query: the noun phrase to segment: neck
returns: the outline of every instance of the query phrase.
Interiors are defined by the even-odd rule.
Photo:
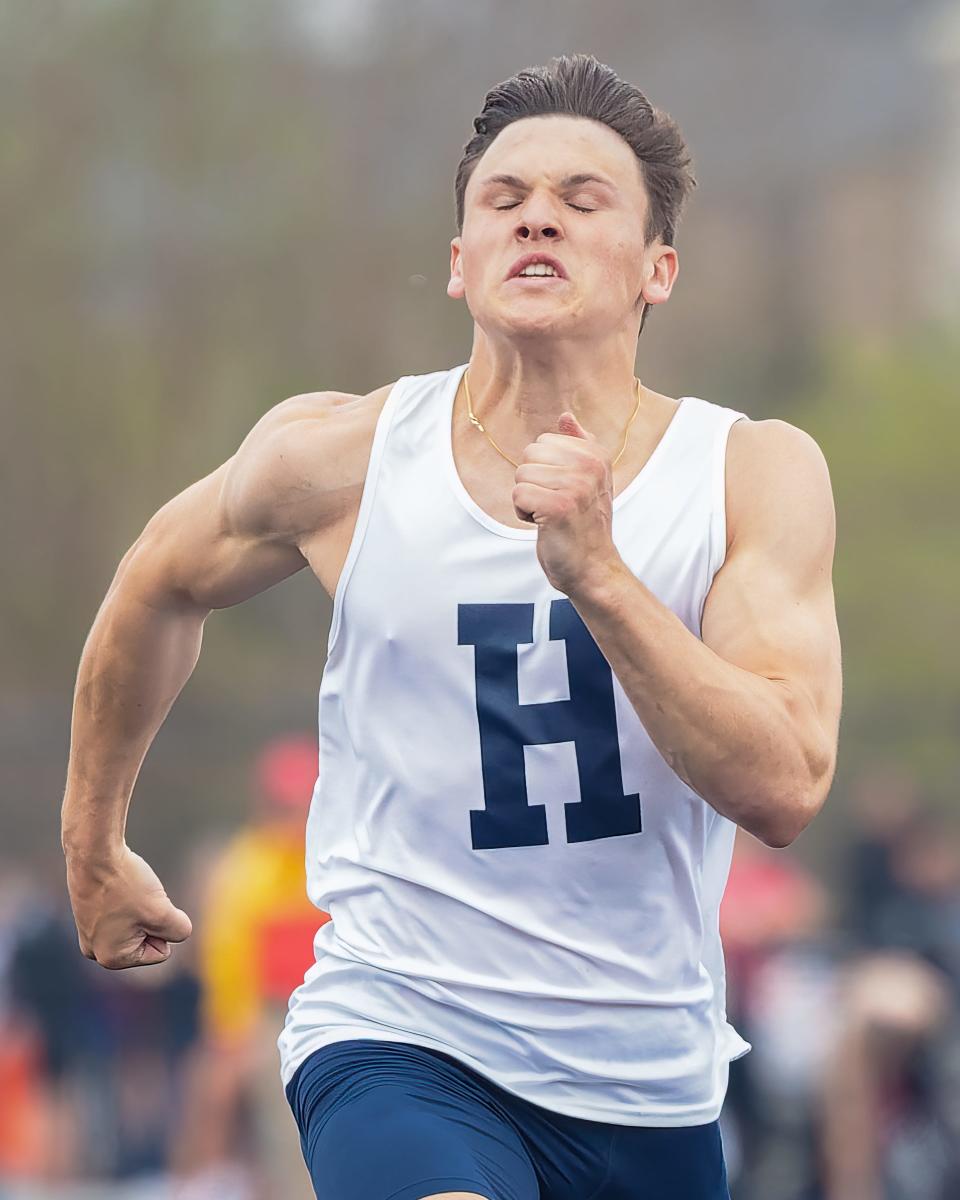
[[[475,338],[469,366],[469,386],[473,409],[487,427],[494,429],[513,443],[529,443],[542,433],[554,431],[561,413],[572,411],[582,426],[606,445],[616,448],[637,403],[633,354],[625,352],[622,342],[610,347],[563,342],[499,345],[479,336]]]

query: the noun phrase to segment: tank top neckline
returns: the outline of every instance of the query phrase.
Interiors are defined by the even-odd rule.
[[[516,540],[535,541],[538,535],[537,528],[524,529],[513,527],[495,519],[474,500],[461,479],[454,457],[452,433],[453,408],[461,379],[470,363],[465,363],[450,370],[443,385],[446,389],[439,405],[439,427],[442,457],[450,486],[463,507],[480,525],[500,536]],[[651,470],[663,456],[665,449],[675,437],[679,419],[689,397],[680,397],[675,411],[669,423],[642,467],[619,493],[613,497],[612,507],[614,512],[627,503],[651,475]]]

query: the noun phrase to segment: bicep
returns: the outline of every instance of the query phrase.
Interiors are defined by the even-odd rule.
[[[704,643],[732,664],[787,686],[793,698],[814,715],[833,754],[835,749],[841,702],[841,660],[832,581],[832,568],[835,540],[835,513],[827,465],[816,442],[803,432],[780,421],[742,423],[731,430],[727,467],[727,496],[732,538],[726,560],[716,575],[705,604],[701,632]]]
[[[239,529],[231,520],[223,497],[231,472],[233,459],[221,466],[164,505],[148,524],[122,563],[116,580],[137,591],[145,602],[161,607],[183,607],[209,611],[241,603],[301,569],[307,563],[295,545],[262,531]]]
[[[299,546],[337,517],[345,489],[343,477],[357,456],[357,448],[369,446],[375,414],[340,393],[318,392],[292,397],[271,409],[248,434],[233,458],[173,499],[156,514],[125,559],[117,576],[136,580],[147,602],[204,611],[235,605],[263,591],[308,565]]]

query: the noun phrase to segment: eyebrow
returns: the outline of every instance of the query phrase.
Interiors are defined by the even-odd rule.
[[[611,190],[616,190],[615,186],[611,181],[591,173],[575,173],[564,177],[560,182],[560,188],[567,188],[574,187],[590,183],[595,183]],[[509,174],[495,174],[483,180],[481,184],[483,188],[498,184],[524,191],[530,190],[530,186],[527,182],[516,176]]]

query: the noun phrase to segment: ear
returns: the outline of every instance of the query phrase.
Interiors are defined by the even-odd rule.
[[[648,304],[653,305],[661,304],[668,300],[679,271],[679,264],[676,250],[672,247],[657,244],[651,252],[652,256],[645,266],[644,274],[645,278],[640,297]]]
[[[451,242],[450,279],[447,286],[447,295],[454,299],[464,298],[465,290],[461,269],[461,236],[455,236]]]

